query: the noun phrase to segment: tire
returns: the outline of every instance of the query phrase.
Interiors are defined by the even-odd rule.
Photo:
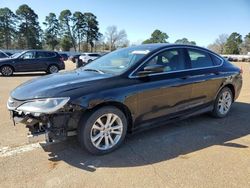
[[[127,129],[127,120],[123,112],[117,108],[111,106],[107,106],[98,109],[95,111],[85,115],[80,121],[78,128],[78,139],[80,143],[81,147],[85,148],[89,152],[95,155],[101,155],[109,153],[113,151],[119,147],[123,142],[126,135]],[[113,124],[106,124],[109,116],[110,121],[108,121]],[[115,117],[115,121],[112,123],[112,121]],[[103,126],[100,124],[103,123]]]
[[[47,73],[49,74],[53,74],[59,72],[59,70],[58,66],[54,65],[50,65],[48,68]]]
[[[217,118],[222,118],[226,116],[229,112],[231,108],[233,101],[233,97],[231,89],[230,89],[227,87],[226,87],[222,89],[217,96],[217,97],[214,104],[214,108],[212,112],[212,115]]]
[[[5,65],[1,67],[0,71],[3,76],[9,76],[13,75],[13,71],[14,72],[12,67],[7,65]]]
[[[87,62],[87,64],[88,64],[94,60],[89,59]]]

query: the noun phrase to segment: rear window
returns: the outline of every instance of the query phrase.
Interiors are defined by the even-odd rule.
[[[221,59],[213,55],[211,55],[211,57],[213,61],[214,65],[221,65],[222,61]]]
[[[45,52],[47,57],[55,57],[57,55],[53,52]]]
[[[192,68],[200,68],[213,66],[213,62],[209,54],[205,52],[199,50],[189,49],[188,50],[188,54],[190,58]]]
[[[56,56],[54,52],[36,52],[36,57],[39,58],[46,58],[55,57]]]

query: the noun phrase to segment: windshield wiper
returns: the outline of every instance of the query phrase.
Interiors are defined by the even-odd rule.
[[[85,69],[82,70],[86,71],[90,71],[97,72],[101,74],[104,74],[104,72],[100,70],[96,69],[89,68]]]

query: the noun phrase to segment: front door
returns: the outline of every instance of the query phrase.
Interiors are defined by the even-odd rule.
[[[172,115],[180,111],[188,110],[191,94],[192,88],[192,84],[188,78],[189,72],[184,70],[189,68],[185,61],[185,51],[182,49],[169,49],[159,53],[153,57],[141,67],[139,68],[137,72],[141,71],[147,66],[156,64],[165,66],[163,73],[150,74],[145,77],[135,77],[134,79],[140,80],[140,83],[136,86],[138,90],[138,115],[136,118],[136,124],[146,123],[147,122],[158,118],[165,117]]]
[[[36,67],[37,69],[35,62],[34,64],[35,58],[35,52],[33,51],[29,51],[23,54],[17,59],[16,60],[16,70],[18,71],[22,71],[27,72],[36,70]]]

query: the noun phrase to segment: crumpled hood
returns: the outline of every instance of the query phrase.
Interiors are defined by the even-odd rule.
[[[28,100],[38,98],[62,97],[68,97],[70,91],[71,94],[74,90],[81,88],[81,89],[86,88],[87,90],[87,86],[91,85],[92,81],[97,80],[106,79],[104,78],[108,78],[112,75],[106,74],[101,74],[89,71],[83,71],[78,69],[78,70],[71,71],[54,74],[44,76],[30,80],[19,86],[11,92],[11,97],[17,100]]]

